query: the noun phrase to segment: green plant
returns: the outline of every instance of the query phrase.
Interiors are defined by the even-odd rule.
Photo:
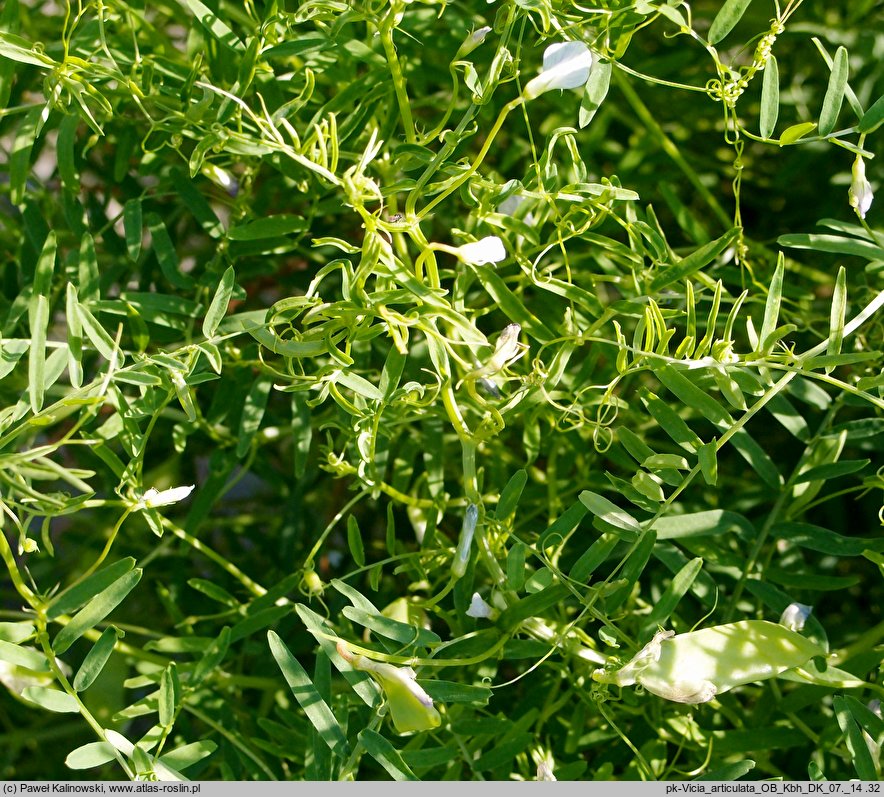
[[[165,0],[76,2],[56,9],[7,0],[0,15],[0,128],[4,165],[0,469],[4,586],[1,661],[4,772],[17,778],[59,776],[90,767],[105,777],[265,779],[444,778],[676,779],[698,777],[878,778],[884,721],[864,703],[880,693],[884,540],[881,535],[882,325],[884,242],[875,222],[873,141],[884,116],[876,3],[720,3],[518,0],[497,3]],[[696,708],[630,688],[614,674],[641,652],[725,633],[735,628],[801,653],[775,664],[781,679],[733,680]],[[769,623],[797,599],[816,606],[803,637]],[[32,761],[28,747],[56,740],[65,754]]]

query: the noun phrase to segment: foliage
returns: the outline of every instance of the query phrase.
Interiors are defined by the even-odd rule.
[[[6,0],[0,13],[0,251],[3,255],[0,441],[0,553],[10,578],[2,587],[0,753],[5,778],[108,777],[238,779],[630,779],[879,777],[884,723],[871,700],[880,696],[884,601],[882,324],[884,243],[873,193],[880,175],[874,150],[883,116],[880,3],[741,2],[481,0],[303,0],[81,0],[59,4]],[[655,679],[652,693],[621,673],[656,650],[686,650],[700,640],[724,640],[703,654],[704,689],[686,694]],[[802,634],[770,624],[795,600],[815,606]]]

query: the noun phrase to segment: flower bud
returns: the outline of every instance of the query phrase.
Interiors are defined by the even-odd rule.
[[[826,655],[824,651],[811,641],[784,626],[765,621],[748,620],[676,635],[671,631],[661,631],[627,664],[615,672],[596,670],[593,675],[594,680],[624,686],[639,684],[651,693],[672,701],[684,703],[705,703],[737,686],[774,677],[786,671],[804,665],[814,657]]]
[[[873,198],[872,186],[866,178],[864,159],[858,155],[855,160],[852,169],[852,181],[848,193],[850,205],[861,219],[865,219],[866,214],[872,204]]]
[[[478,519],[478,507],[474,504],[470,504],[467,508],[464,518],[461,532],[454,560],[451,567],[452,576],[457,579],[461,578],[465,573],[469,562],[471,545]]]
[[[813,609],[812,606],[799,603],[791,603],[783,612],[778,622],[790,630],[798,632],[802,630]]]
[[[590,50],[583,42],[577,41],[552,44],[544,51],[542,72],[525,85],[522,96],[527,100],[533,99],[549,90],[579,88],[587,82],[593,62]]]
[[[457,61],[465,57],[482,44],[488,33],[493,29],[489,26],[484,26],[474,31],[465,39],[456,53],[453,60]]]

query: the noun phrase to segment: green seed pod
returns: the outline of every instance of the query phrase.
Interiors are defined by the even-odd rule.
[[[677,635],[672,631],[661,631],[629,662],[618,671],[595,670],[594,680],[624,686],[640,684],[649,692],[669,700],[684,703],[705,703],[737,686],[774,677],[786,671],[804,665],[814,657],[826,655],[823,650],[805,637],[780,625],[766,621],[747,620]]]

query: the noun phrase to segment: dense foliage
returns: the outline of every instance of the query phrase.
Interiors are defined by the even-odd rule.
[[[0,552],[8,575],[0,587],[0,773],[7,778],[403,779],[675,779],[710,778],[878,779],[880,770],[884,582],[882,519],[884,234],[874,197],[884,100],[884,15],[881,2],[541,0],[244,0],[5,0],[0,11],[0,376]]]

